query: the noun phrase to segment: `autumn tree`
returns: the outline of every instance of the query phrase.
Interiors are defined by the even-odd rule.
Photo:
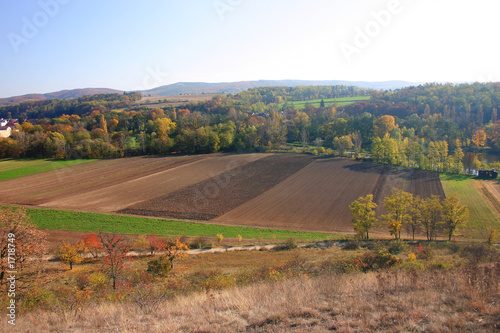
[[[381,216],[381,219],[385,221],[389,229],[391,235],[395,236],[396,240],[401,237],[401,230],[403,225],[409,220],[410,216],[409,211],[413,196],[411,193],[406,192],[399,189],[393,188],[392,192],[390,196],[384,198],[384,208],[389,214]]]
[[[369,238],[369,231],[377,221],[375,214],[375,209],[377,206],[377,204],[373,202],[373,194],[369,194],[364,197],[360,197],[349,205],[353,218],[352,220],[354,228],[360,238],[368,240]]]
[[[128,246],[125,239],[121,236],[113,233],[109,234],[100,233],[99,238],[104,253],[104,257],[103,268],[108,274],[112,281],[114,291],[116,288],[116,280],[120,275],[124,267],[126,255],[129,251]]]
[[[396,119],[392,116],[388,115],[385,115],[373,121],[373,126],[374,136],[379,138],[383,138],[387,134],[391,132],[394,127],[396,127],[395,120]]]
[[[97,233],[91,233],[81,237],[81,238],[84,248],[84,252],[86,252],[91,253],[94,258],[98,258],[99,252],[102,248],[102,244]]]
[[[451,241],[452,236],[456,235],[456,231],[467,223],[469,216],[469,208],[461,204],[458,196],[453,195],[448,197],[442,202],[443,214],[443,220],[445,229],[448,235],[448,240]]]
[[[180,236],[175,239],[167,241],[167,243],[165,249],[165,257],[169,260],[171,264],[171,268],[173,268],[173,264],[174,260],[179,258],[186,257],[187,253],[184,252],[190,249],[189,248],[188,245],[180,241]]]
[[[361,131],[357,131],[353,133],[352,132],[351,136],[355,153],[357,155],[359,155],[361,151],[362,145],[363,139],[362,141],[362,136],[360,132]]]
[[[433,195],[430,197],[422,200],[420,205],[421,213],[421,226],[426,235],[427,240],[432,240],[437,238],[437,233],[441,220],[442,208],[443,210],[441,201],[437,195]]]
[[[485,146],[486,142],[487,136],[484,130],[482,129],[478,129],[474,134],[472,140],[476,148],[481,148]]]
[[[58,251],[60,260],[68,264],[71,271],[73,264],[77,264],[81,262],[83,258],[81,254],[83,252],[84,246],[83,242],[75,243],[70,243],[66,241],[63,241],[63,244],[59,247]]]
[[[5,207],[0,209],[0,284],[3,284],[6,272],[10,270],[21,271],[23,267],[29,264],[35,263],[34,258],[42,256],[46,251],[46,234],[38,229],[35,225],[31,224],[24,208],[13,209]]]
[[[407,225],[410,230],[412,235],[412,239],[415,239],[415,234],[418,228],[421,223],[422,212],[421,211],[421,200],[420,196],[416,195],[418,196],[412,196],[412,198],[409,204],[408,211],[408,215]]]
[[[346,135],[345,135],[341,137],[336,137],[333,142],[333,144],[337,150],[340,156],[344,156],[344,152],[348,149],[352,148],[353,144],[350,136]]]
[[[164,238],[156,236],[157,235],[151,234],[146,237],[146,239],[147,239],[151,255],[154,255],[155,252],[160,252],[166,249],[167,244]]]

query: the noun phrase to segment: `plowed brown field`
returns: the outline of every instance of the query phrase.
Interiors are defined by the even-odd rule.
[[[401,188],[426,198],[432,194],[445,196],[437,174],[431,172],[416,170],[399,170],[393,167],[340,159],[318,159],[264,194],[213,220],[222,223],[235,223],[262,227],[271,226],[279,228],[313,231],[352,231],[352,217],[348,207],[351,202],[362,196],[373,193],[381,211],[384,196],[390,195],[393,187]]]
[[[227,171],[215,177],[160,197],[131,206],[118,212],[123,213],[162,217],[172,217],[182,219],[208,220],[223,214],[239,206],[272,188],[313,161],[312,157],[304,155],[294,155],[271,155],[248,164]]]
[[[395,187],[426,197],[435,194],[443,197],[444,193],[437,174],[425,171],[399,169],[394,167],[334,158],[315,158],[309,155],[275,154],[213,154],[199,156],[141,157],[100,161],[1,182],[0,204],[24,204],[45,207],[97,212],[116,212],[159,217],[207,220],[222,224],[327,232],[338,231],[352,231],[351,215],[348,207],[351,202],[364,195],[373,193],[380,212],[384,197]]]

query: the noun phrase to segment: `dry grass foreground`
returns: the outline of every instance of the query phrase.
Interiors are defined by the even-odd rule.
[[[150,297],[147,290],[132,303],[102,303],[82,310],[27,313],[19,317],[15,327],[17,332],[324,332],[332,331],[343,332],[490,332],[500,330],[500,296],[499,291],[500,265],[497,261],[496,265],[480,266],[448,270],[412,271],[392,270],[378,273],[335,275],[270,282],[219,291],[210,291],[158,302]],[[13,331],[4,320],[0,327],[1,332]]]

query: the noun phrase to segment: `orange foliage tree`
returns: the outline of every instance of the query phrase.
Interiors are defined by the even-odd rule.
[[[373,127],[374,135],[377,137],[382,138],[387,134],[391,132],[394,127],[396,127],[395,120],[394,116],[389,115],[385,115],[373,121]]]
[[[189,250],[189,246],[186,244],[180,241],[180,237],[177,237],[176,239],[168,241],[165,248],[165,257],[169,260],[171,264],[171,268],[173,268],[173,261],[178,258],[187,257],[188,255],[185,251]]]
[[[149,246],[151,255],[154,255],[155,252],[159,252],[164,250],[167,246],[167,244],[164,238],[159,237],[153,234],[146,236]]]
[[[487,136],[484,130],[480,129],[478,129],[473,136],[473,138],[472,140],[477,149],[485,146],[486,142]]]
[[[91,253],[94,258],[97,258],[100,250],[101,250],[102,246],[102,244],[97,234],[95,233],[91,233],[87,235],[82,237],[81,237],[84,247],[84,252],[86,252]]]
[[[10,209],[12,208],[0,208],[0,285],[3,284],[5,276],[7,271],[20,271],[29,264],[36,263],[32,259],[37,257],[41,258],[47,249],[45,238],[46,234],[38,229],[35,225],[31,224],[24,208]]]
[[[112,281],[114,291],[116,288],[116,281],[119,276],[123,270],[126,257],[126,255],[129,251],[127,242],[122,236],[115,234],[104,234],[99,234],[99,239],[102,245],[102,249],[104,252],[104,257],[103,268],[108,274]]]

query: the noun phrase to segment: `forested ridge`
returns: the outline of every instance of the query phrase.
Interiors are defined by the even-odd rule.
[[[360,157],[361,153],[371,156],[375,161],[441,171],[463,172],[462,161],[467,151],[474,150],[500,149],[500,124],[497,112],[500,102],[500,83],[475,83],[471,84],[427,84],[390,91],[380,91],[347,86],[264,87],[251,89],[236,94],[218,95],[207,101],[192,103],[177,107],[167,106],[152,108],[134,103],[141,98],[139,93],[94,95],[68,100],[31,101],[0,107],[0,118],[20,120],[11,136],[0,140],[0,157],[100,158],[153,154],[190,153],[206,153],[222,151],[248,151],[277,149],[288,143],[318,154],[350,155]],[[370,95],[371,99],[347,105],[336,103],[336,99]],[[304,108],[296,108],[291,101],[306,101]],[[480,162],[471,160],[466,169]],[[306,102],[322,100],[321,104]]]

